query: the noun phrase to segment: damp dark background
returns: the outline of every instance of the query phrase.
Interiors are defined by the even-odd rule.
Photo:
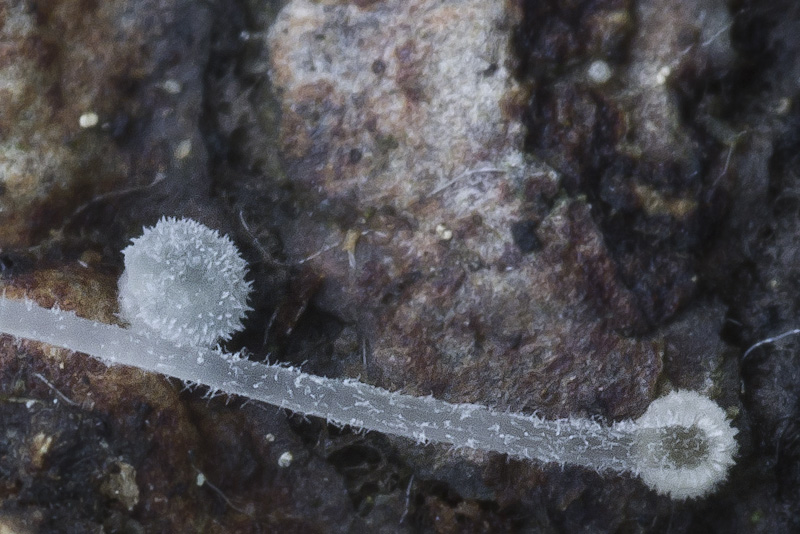
[[[341,428],[239,399],[205,398],[203,390],[30,343],[0,339],[0,527],[19,533],[290,532],[603,532],[797,532],[800,487],[800,339],[786,338],[741,356],[754,342],[798,327],[800,296],[800,8],[794,0],[748,1],[519,0],[500,3],[509,15],[494,30],[508,37],[505,70],[492,63],[480,76],[508,75],[513,88],[501,104],[509,122],[522,125],[519,147],[527,157],[559,174],[557,185],[526,177],[514,183],[512,220],[495,232],[507,245],[503,266],[486,266],[455,246],[434,248],[447,272],[432,277],[425,262],[402,262],[403,239],[431,207],[365,206],[357,185],[345,187],[322,171],[351,178],[373,165],[384,169],[402,144],[401,135],[376,136],[373,146],[360,145],[347,118],[360,100],[339,99],[331,87],[275,88],[269,74],[275,60],[266,33],[287,2],[158,0],[25,2],[11,0],[0,7],[2,73],[13,87],[0,104],[0,152],[4,159],[0,220],[0,274],[6,293],[61,306],[103,322],[116,322],[116,280],[122,269],[121,248],[162,215],[190,216],[233,237],[251,266],[253,314],[227,348],[248,350],[254,359],[282,361],[328,377],[357,376],[372,384],[413,393],[562,416],[636,417],[657,394],[676,386],[706,389],[727,409],[739,431],[739,461],[717,493],[697,502],[673,502],[649,491],[636,479],[510,460],[498,454],[464,453]],[[569,325],[593,325],[587,330],[542,326],[540,338],[552,347],[526,353],[531,334],[495,333],[507,324],[491,316],[531,314],[490,301],[475,302],[460,337],[471,340],[464,360],[440,355],[449,331],[426,323],[438,311],[407,309],[421,294],[447,310],[471,273],[538,262],[565,266],[565,277],[534,281],[519,292],[582,295]],[[410,102],[426,102],[423,43],[403,42],[393,57],[406,66],[397,81]],[[675,59],[661,89],[643,89],[641,74],[653,63]],[[392,1],[331,2],[330,13],[342,7],[379,14],[394,9]],[[455,224],[455,243],[481,231],[485,221],[475,216]],[[588,83],[585,69],[601,59],[614,73],[607,83]],[[402,366],[392,361],[388,345],[420,357]],[[91,111],[101,118],[96,128],[79,128],[77,117]],[[371,75],[382,77],[393,65],[368,57]],[[396,259],[400,275],[390,276],[379,267],[381,256]],[[325,241],[330,227],[361,240]],[[368,268],[351,276],[347,250]],[[568,221],[569,233],[554,229],[555,214]],[[309,239],[323,254],[303,259]],[[398,232],[390,244],[379,240],[388,227]],[[722,30],[706,36],[699,19]],[[325,27],[317,40],[330,39],[337,30]],[[547,297],[537,309],[561,306]]]

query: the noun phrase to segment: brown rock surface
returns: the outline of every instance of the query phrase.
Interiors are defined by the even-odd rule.
[[[521,88],[512,75],[508,41],[515,18],[499,4],[480,2],[383,2],[365,7],[348,4],[329,6],[298,0],[285,8],[270,31],[272,78],[280,96],[282,113],[281,140],[290,176],[319,200],[318,214],[330,209],[340,216],[311,234],[304,230],[285,238],[289,257],[308,257],[325,244],[358,236],[346,250],[319,255],[306,264],[322,273],[327,283],[319,302],[339,316],[352,317],[365,327],[371,352],[368,369],[387,386],[447,398],[562,415],[593,412],[616,417],[633,415],[651,400],[661,364],[657,342],[624,338],[639,314],[610,257],[584,200],[559,198],[560,175],[541,163],[528,162],[522,153]]]

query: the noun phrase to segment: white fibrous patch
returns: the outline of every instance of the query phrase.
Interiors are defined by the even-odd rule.
[[[227,340],[233,333],[242,329],[242,321],[249,308],[246,301],[252,284],[244,280],[248,267],[230,238],[191,219],[162,218],[154,227],[145,228],[142,236],[132,240],[132,244],[123,250],[125,269],[119,281],[119,299],[122,317],[136,329],[145,328],[180,346],[208,346],[220,339]]]

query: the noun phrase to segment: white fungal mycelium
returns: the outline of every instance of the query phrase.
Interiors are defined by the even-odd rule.
[[[121,302],[132,324],[131,330],[83,319],[70,312],[42,308],[32,302],[0,298],[0,332],[63,347],[99,358],[107,363],[130,365],[210,387],[214,391],[244,396],[312,416],[321,417],[336,425],[345,425],[406,437],[421,443],[436,442],[466,448],[490,450],[525,459],[583,466],[602,472],[610,470],[639,475],[652,488],[677,500],[707,495],[726,476],[736,451],[735,430],[718,404],[692,391],[677,391],[653,402],[642,418],[604,425],[594,420],[573,417],[550,421],[534,415],[502,412],[481,405],[448,403],[431,397],[414,397],[377,388],[352,379],[337,380],[306,374],[295,368],[257,363],[208,346],[217,337],[225,338],[241,326],[249,284],[243,278],[246,268],[229,239],[193,221],[164,219],[126,250],[126,280],[120,282]],[[230,309],[232,316],[187,312],[194,299],[208,306]],[[233,305],[228,300],[228,291],[238,293]],[[222,280],[208,280],[216,268]],[[144,302],[135,302],[139,293],[144,293]],[[178,308],[172,304],[173,298],[183,303]],[[161,308],[167,318],[156,318]],[[132,247],[146,247],[131,253]],[[215,298],[204,298],[211,291]]]

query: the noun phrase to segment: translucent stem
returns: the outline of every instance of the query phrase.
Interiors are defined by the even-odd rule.
[[[298,413],[325,418],[329,422],[406,437],[422,443],[433,442],[450,444],[454,446],[495,451],[526,459],[579,465],[601,470],[629,471],[635,469],[630,459],[636,426],[630,421],[607,426],[585,419],[546,420],[536,416],[496,411],[481,405],[448,403],[431,397],[418,397],[392,392],[350,379],[338,380],[307,374],[295,368],[257,363],[213,349],[178,347],[157,337],[77,317],[73,312],[44,309],[30,301],[22,302],[1,298],[0,303],[0,331],[17,337],[30,339],[85,353],[108,363],[129,365],[209,387],[213,390],[266,402]]]
[[[726,476],[736,450],[735,430],[731,427],[723,410],[716,403],[694,392],[678,391],[653,402],[642,418],[603,425],[593,420],[578,418],[548,420],[532,415],[497,411],[481,405],[448,403],[431,397],[417,397],[384,390],[352,379],[337,380],[304,373],[295,368],[254,362],[210,348],[179,347],[157,336],[79,318],[74,313],[42,308],[30,301],[21,302],[0,298],[0,332],[82,352],[112,364],[122,364],[168,375],[188,382],[205,385],[216,391],[248,397],[307,415],[321,417],[330,422],[410,438],[420,443],[435,442],[449,444],[455,447],[487,450],[547,463],[580,465],[599,471],[632,472],[641,476],[651,487],[674,498],[696,497],[707,493]]]

